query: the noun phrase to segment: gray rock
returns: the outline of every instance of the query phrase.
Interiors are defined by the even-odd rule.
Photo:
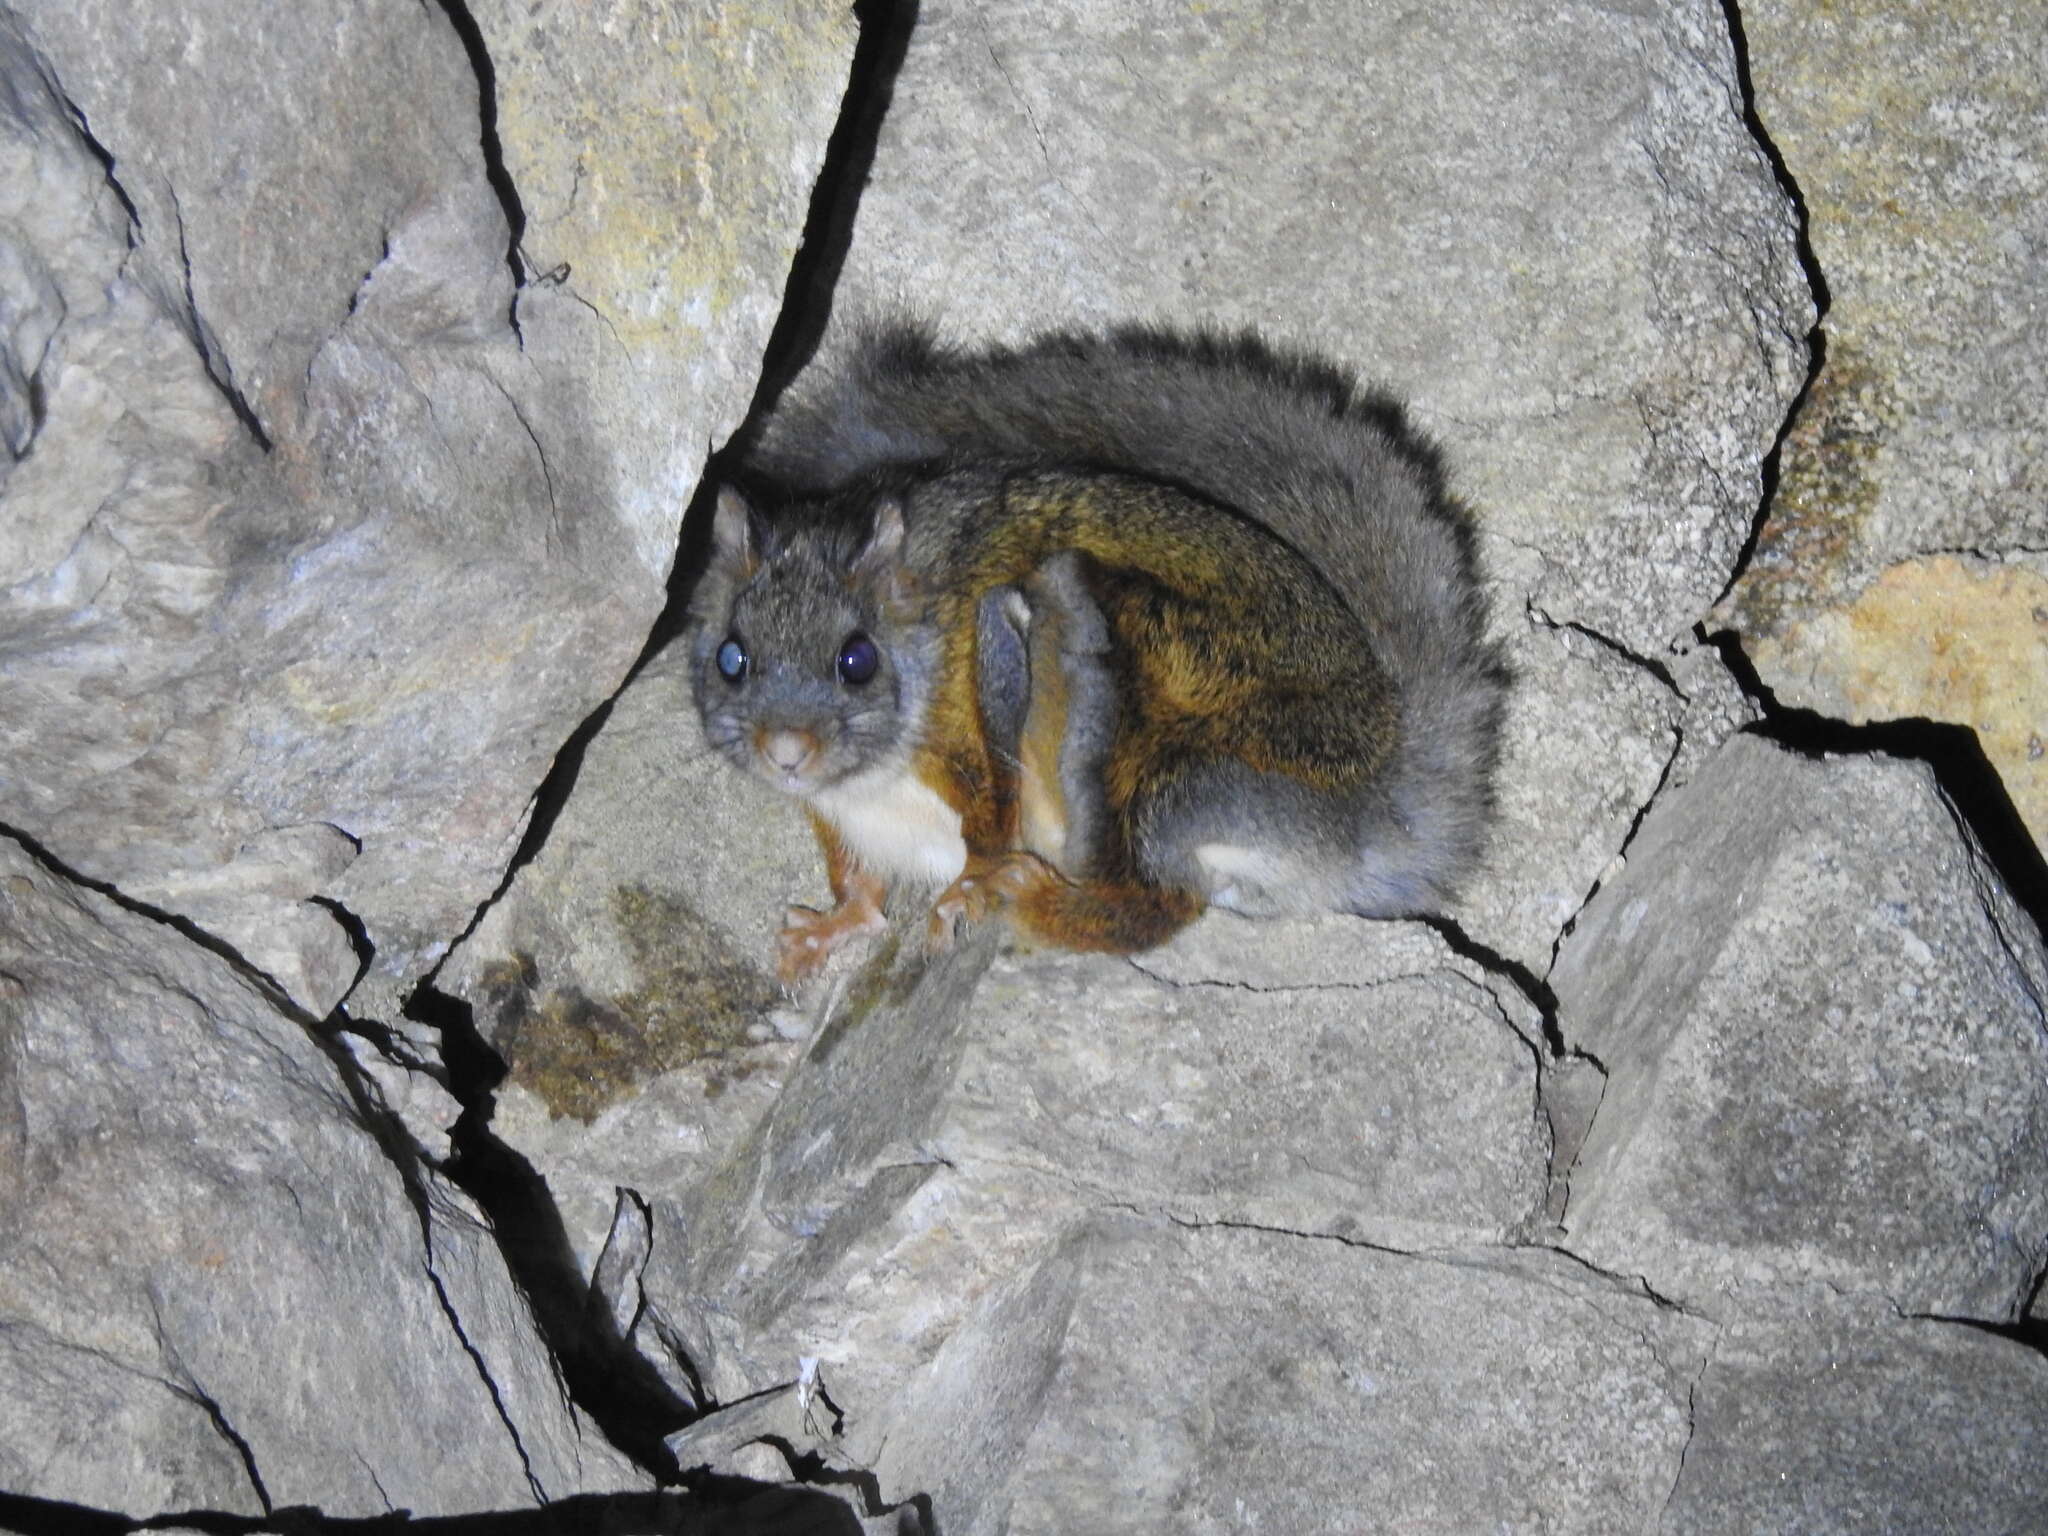
[[[1559,936],[1600,881],[1642,810],[1670,778],[1696,712],[1663,677],[1583,633],[1533,622],[1510,631],[1514,689],[1503,730],[1496,821],[1482,865],[1451,914],[1472,937],[1536,975],[1548,968]],[[1703,721],[1700,734],[1726,729],[1719,721]]]
[[[16,1494],[144,1515],[191,1507],[257,1512],[289,1504],[362,1517],[401,1507],[425,1514],[528,1505],[584,1491],[646,1485],[564,1401],[549,1358],[478,1215],[426,1169],[395,1166],[378,1143],[374,1113],[301,1014],[175,929],[65,884],[9,842],[0,842],[0,1184],[0,1368],[0,1482]]]
[[[1181,1227],[1105,1216],[1048,1256],[1030,1291],[1000,1299],[954,1341],[912,1390],[922,1410],[887,1448],[877,1470],[928,1487],[948,1532],[1351,1531],[1367,1528],[1446,1533],[1490,1529],[1641,1530],[1653,1517],[1679,1466],[1687,1431],[1686,1391],[1708,1344],[1705,1327],[1549,1255],[1414,1256],[1260,1231]]]
[[[1825,361],[1785,440],[1781,481],[1751,561],[1718,616],[1739,633],[1763,680],[1787,704],[1857,721],[1931,717],[1972,727],[2038,844],[2048,847],[2048,763],[2040,735],[2048,698],[2040,616],[2048,602],[2048,507],[2040,469],[2048,435],[2048,323],[2038,298],[2048,283],[2048,153],[2038,129],[2048,105],[2039,58],[2048,41],[2048,13],[1978,1],[1929,9],[1767,0],[1743,8],[1760,118],[1802,191],[1813,255],[1829,286]]]
[[[10,183],[0,271],[13,402],[0,427],[35,440],[6,483],[0,688],[0,819],[32,835],[70,867],[195,922],[243,951],[311,1012],[324,1013],[356,983],[357,957],[332,903],[361,920],[376,954],[357,1012],[385,1016],[496,884],[520,834],[532,792],[570,729],[620,680],[661,604],[679,518],[705,449],[743,414],[846,67],[847,21],[822,7],[784,13],[770,71],[742,35],[694,53],[697,96],[738,94],[713,180],[746,236],[697,245],[640,297],[631,326],[577,291],[579,268],[631,286],[621,248],[650,252],[703,220],[705,190],[641,181],[548,235],[551,269],[515,291],[506,212],[486,177],[476,76],[446,13],[430,6],[279,10],[255,26],[232,4],[130,10],[96,3],[33,6],[1,35]],[[579,79],[587,108],[640,91],[644,65],[615,60]],[[176,58],[177,90],[136,89]]]
[[[991,933],[927,970],[914,958],[880,954],[786,1080],[772,1112],[697,1188],[654,1201],[653,1251],[643,1279],[648,1306],[664,1317],[698,1319],[703,1379],[727,1402],[787,1379],[797,1356],[822,1358],[849,1422],[842,1454],[864,1466],[925,1419],[912,1386],[984,1298],[1011,1293],[1075,1224],[1104,1209],[1134,1210],[1184,1223],[1286,1231],[1365,1246],[1441,1247],[1504,1239],[1538,1216],[1544,1199],[1548,1142],[1535,1105],[1536,1059],[1487,987],[1431,940],[1356,921],[1309,935],[1324,982],[1261,992],[1241,981],[1166,983],[1118,960],[1054,955],[994,956]],[[1156,962],[1194,977],[1208,967],[1203,926]],[[1383,933],[1412,940],[1383,964],[1374,952]],[[1448,1160],[1431,1151],[1448,1135],[1461,1149]],[[897,1498],[927,1486],[914,1480],[887,1486]]]
[[[1820,1536],[1881,1531],[1941,1533],[2039,1532],[2048,1508],[2048,1477],[2038,1450],[2048,1432],[2048,1360],[2019,1344],[1963,1326],[1857,1314],[1838,1305],[1816,1307],[1794,1328],[1766,1318],[1738,1323],[1721,1334],[1693,1395],[1691,1435],[1679,1475],[1656,1529],[1679,1536],[1794,1529]]]
[[[1587,907],[1552,973],[1564,1038],[1606,1066],[1607,1089],[1573,1171],[1566,1220],[1571,1248],[1606,1269],[1645,1276],[1660,1292],[1705,1303],[1749,1287],[1820,1283],[1882,1296],[1902,1310],[2017,1322],[2048,1257],[2048,970],[2034,926],[2018,912],[1923,767],[1879,758],[1807,761],[1754,737],[1735,737],[1689,787],[1659,803],[1630,850],[1626,869]]]
[[[620,695],[586,750],[575,789],[545,845],[442,966],[436,985],[472,1004],[479,1029],[510,1066],[498,1094],[492,1132],[544,1173],[572,1248],[587,1274],[607,1236],[619,1184],[652,1193],[686,1189],[709,1175],[770,1107],[813,1022],[771,980],[773,934],[786,904],[826,900],[823,864],[807,822],[791,803],[736,773],[705,751],[688,685],[673,653],[652,663]]]

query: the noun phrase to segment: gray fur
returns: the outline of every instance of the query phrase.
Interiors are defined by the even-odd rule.
[[[772,416],[751,467],[798,492],[826,493],[889,466],[1001,464],[1131,473],[1176,484],[1247,513],[1297,549],[1332,582],[1365,627],[1400,696],[1400,739],[1388,764],[1362,791],[1336,798],[1226,762],[1178,785],[1145,809],[1138,853],[1151,878],[1187,880],[1195,849],[1209,843],[1243,846],[1267,859],[1272,879],[1202,879],[1218,904],[1275,912],[1326,908],[1388,916],[1440,908],[1477,858],[1491,806],[1491,779],[1509,674],[1488,629],[1467,512],[1447,494],[1439,459],[1388,398],[1360,395],[1344,373],[1313,357],[1277,351],[1249,335],[1233,338],[1129,328],[1106,335],[1049,335],[1019,350],[953,351],[914,324],[898,322],[866,328],[840,358],[810,372]]]
[[[1032,661],[1028,651],[1030,612],[1023,595],[1012,585],[992,589],[981,601],[977,614],[978,697],[992,752],[1001,759],[1015,762],[1030,702]]]
[[[761,730],[798,729],[812,733],[821,745],[811,789],[821,789],[877,767],[906,765],[917,740],[910,723],[922,718],[938,672],[938,638],[929,624],[920,622],[893,599],[891,570],[861,571],[874,544],[872,517],[825,519],[771,527],[760,524],[736,492],[722,492],[712,558],[692,597],[692,622],[688,632],[694,692],[709,746],[738,767],[789,790],[754,747]],[[872,683],[856,690],[841,685],[833,670],[839,644],[854,631],[870,635],[881,650],[881,668]],[[743,641],[752,661],[748,675],[736,686],[720,677],[713,658],[728,635]]]
[[[1063,861],[1070,875],[1093,868],[1107,831],[1097,787],[1114,740],[1116,692],[1110,669],[1110,638],[1107,625],[1086,584],[1083,558],[1070,550],[1045,562],[1027,588],[1034,615],[1033,667],[1058,667],[1063,675],[1067,697],[1067,716],[1060,749],[1059,774],[1066,817]]]

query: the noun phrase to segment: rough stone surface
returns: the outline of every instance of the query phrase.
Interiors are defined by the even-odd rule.
[[[1705,1328],[1547,1255],[1419,1258],[1215,1226],[1192,1230],[1125,1219],[1103,1221],[1048,1260],[1041,1328],[1012,1331],[1003,1342],[1037,1356],[1008,1362],[1001,1378],[1033,1388],[1037,1412],[988,1462],[945,1454],[948,1420],[972,1431],[1001,1407],[933,1400],[907,1445],[890,1444],[882,1469],[931,1466],[950,1532],[1286,1531],[1642,1530],[1676,1473],[1687,1434],[1686,1388],[1706,1345]]]
[[[395,1015],[397,999],[498,882],[537,783],[569,729],[618,683],[661,604],[680,513],[704,453],[743,413],[846,69],[847,20],[820,7],[784,11],[774,69],[744,39],[695,53],[698,99],[758,100],[768,132],[740,132],[730,112],[716,178],[739,236],[694,253],[640,303],[630,339],[576,288],[579,267],[613,275],[618,250],[655,248],[677,220],[672,184],[615,186],[571,228],[548,221],[549,271],[515,289],[506,209],[488,180],[477,75],[445,11],[388,0],[368,7],[288,7],[251,26],[241,6],[36,5],[4,30],[10,198],[0,278],[23,296],[9,336],[15,449],[0,567],[9,595],[0,630],[1,817],[72,867],[201,924],[246,951],[308,1008],[323,1013],[356,981],[356,955],[329,901],[361,920],[376,951],[358,1011]],[[584,111],[641,90],[641,66],[592,52],[578,81]],[[134,89],[176,59],[177,89]],[[539,134],[545,116],[522,109],[521,132]]]
[[[1829,1536],[1877,1531],[2030,1533],[2042,1530],[2048,1505],[2048,1473],[2036,1451],[2048,1429],[2048,1359],[1995,1335],[1940,1322],[1912,1322],[1815,1305],[1798,1328],[1763,1319],[1736,1324],[1722,1334],[1692,1396],[1693,1429],[1681,1471],[1656,1529],[1677,1536],[1700,1532],[1795,1530]]]
[[[498,83],[496,130],[525,216],[519,255],[536,281],[521,290],[518,316],[526,348],[567,385],[617,463],[597,466],[642,564],[661,573],[674,556],[678,519],[708,450],[735,428],[754,388],[763,343],[775,321],[806,198],[844,84],[854,38],[852,7],[805,0],[627,0],[598,7],[558,0],[535,4],[494,0],[471,6]]]
[[[585,754],[578,782],[541,851],[443,966],[437,985],[472,1004],[480,1031],[509,1064],[493,1124],[494,1133],[545,1173],[577,1259],[588,1273],[605,1241],[619,1184],[651,1192],[688,1188],[707,1174],[767,1109],[815,1021],[773,987],[771,940],[784,905],[827,898],[816,841],[795,806],[733,772],[704,748],[686,679],[673,652],[647,667],[619,697]]]
[[[1804,706],[1855,723],[1916,717],[1970,726],[2036,842],[2048,841],[2048,579],[2048,559],[1996,561],[1937,554],[1891,564],[1858,593],[1799,621],[1788,634],[1761,647],[1780,691]],[[1796,681],[1786,671],[1804,668]]]
[[[1768,0],[1743,6],[1759,115],[1805,198],[1812,251],[1829,287],[1825,362],[1784,446],[1781,483],[1751,565],[1723,611],[1782,702],[1864,720],[1930,714],[1977,728],[2039,841],[2044,827],[2038,754],[2027,745],[2048,713],[2048,690],[2036,663],[2010,669],[1999,655],[1952,651],[1936,689],[1924,668],[1885,666],[1892,647],[1869,627],[1872,607],[1892,607],[1908,586],[1948,585],[1921,558],[1946,553],[1995,561],[2048,551],[2048,319],[2039,300],[2048,279],[2048,153],[2038,127],[2048,106],[2041,61],[2048,19],[2038,8],[1972,3],[1934,8]],[[2026,635],[2039,574],[2017,570],[1979,585],[1968,629]],[[1916,622],[1961,641],[1945,603],[1933,593]]]
[[[425,1514],[525,1505],[581,1492],[645,1484],[567,1403],[495,1246],[468,1203],[423,1168],[402,1172],[378,1144],[375,1110],[307,1026],[234,968],[178,932],[60,880],[8,841],[0,841],[0,1268],[0,1482],[9,1492],[145,1516],[180,1508],[262,1513],[267,1502],[366,1517],[397,1507]]]
[[[1327,353],[1410,399],[1472,505],[1516,683],[1488,870],[1436,923],[1205,921],[1135,961],[1022,952],[992,927],[933,957],[895,932],[786,997],[765,970],[781,906],[824,894],[804,820],[703,752],[678,659],[656,659],[564,759],[544,843],[494,901],[543,772],[645,644],[699,461],[745,411],[847,63],[848,9],[809,2],[296,6],[41,1],[0,10],[0,1393],[0,1517],[110,1511],[480,1514],[686,1531],[909,1530],[885,1505],[922,1495],[944,1531],[2024,1529],[2040,1505],[2042,1271],[2048,1266],[2048,974],[2038,942],[1921,768],[1882,760],[1807,761],[1740,734],[1756,711],[1694,629],[1735,577],[1812,315],[1789,202],[1750,132],[1722,6],[921,6],[853,224],[834,317],[905,303],[969,340],[1128,318],[1244,324]],[[1839,322],[1738,609],[1870,643],[1857,674],[1810,667],[1817,708],[1964,710],[1998,751],[2032,751],[1987,668],[2037,658],[2033,486],[2039,146],[2023,140],[2029,19],[1774,4],[1747,18],[1760,111],[1864,178],[1807,189]],[[678,1465],[725,1479],[716,1509],[655,1491],[564,1402],[572,1386],[605,1421],[644,1391]],[[466,931],[435,976],[508,1072],[397,1000]],[[435,1169],[448,1158],[474,1188],[520,1183],[496,1230]]]
[[[1696,779],[1650,814],[1623,870],[1586,909],[1551,975],[1565,1041],[1601,1061],[1610,1079],[1572,1174],[1566,1221],[1571,1249],[1606,1269],[1648,1276],[1659,1292],[1704,1304],[1745,1286],[1817,1283],[1884,1297],[1904,1312],[2018,1322],[2048,1259],[2048,967],[2034,925],[2017,911],[1921,766],[1877,758],[1809,762],[1753,737],[1736,737]]]

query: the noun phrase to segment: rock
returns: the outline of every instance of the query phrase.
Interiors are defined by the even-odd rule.
[[[729,434],[754,386],[762,345],[782,306],[779,277],[789,266],[801,210],[852,52],[856,20],[846,7],[814,3],[693,7],[641,0],[596,11],[562,0],[471,7],[497,86],[496,131],[525,215],[519,252],[538,281],[521,292],[521,321],[546,308],[560,333],[555,367],[574,376],[592,415],[608,423],[613,445],[640,461],[616,476],[649,566],[664,570],[674,554],[677,517],[707,445]]]
[[[812,1024],[772,981],[772,935],[788,903],[827,899],[822,861],[807,823],[791,803],[737,774],[705,749],[679,655],[671,652],[645,669],[620,695],[586,749],[576,785],[545,846],[446,961],[436,985],[472,1005],[480,1033],[508,1062],[492,1132],[541,1171],[562,1213],[571,1248],[586,1275],[605,1241],[619,1184],[650,1192],[687,1189],[701,1180],[769,1109]]]
[[[1498,775],[1497,818],[1479,869],[1452,913],[1470,936],[1536,975],[1547,969],[1559,935],[1593,891],[1642,810],[1672,777],[1695,713],[1691,700],[1676,690],[1667,677],[1574,629],[1536,624],[1511,632],[1510,654],[1515,683],[1502,734],[1502,764]],[[1701,736],[1726,730],[1721,721],[1702,721]]]
[[[2030,1531],[2040,1528],[2048,1487],[2037,1449],[2048,1430],[2048,1360],[2019,1344],[1967,1327],[1862,1314],[1837,1306],[1815,1306],[1796,1327],[1769,1318],[1738,1321],[1720,1336],[1692,1397],[1693,1430],[1675,1486],[1656,1529],[1678,1536],[1704,1532],[1799,1529],[1820,1536],[1878,1531]]]
[[[863,1465],[917,1421],[910,1384],[983,1299],[1013,1288],[1074,1223],[1106,1208],[1168,1215],[1175,1223],[1260,1228],[1367,1246],[1439,1246],[1507,1239],[1541,1213],[1548,1145],[1534,1098],[1536,1059],[1487,985],[1426,934],[1350,920],[1305,936],[1323,981],[1260,992],[1243,981],[1167,983],[1117,960],[1047,954],[992,958],[992,932],[933,966],[883,950],[786,1079],[772,1111],[696,1188],[653,1199],[653,1251],[643,1279],[650,1309],[703,1324],[702,1374],[726,1402],[786,1379],[795,1356],[820,1357],[850,1422],[842,1454]],[[1212,967],[1201,938],[1215,918],[1153,962],[1192,977]],[[1448,1161],[1427,1150],[1444,1136],[1462,1149]],[[1382,931],[1397,941],[1384,962],[1374,955]]]
[[[384,1018],[498,882],[556,748],[622,677],[664,601],[679,519],[704,451],[743,415],[843,79],[850,37],[845,16],[816,5],[692,54],[700,99],[724,96],[729,137],[694,185],[597,175],[607,195],[576,214],[545,209],[547,272],[515,264],[506,203],[480,141],[491,103],[447,10],[387,3],[340,13],[296,8],[254,26],[231,4],[129,12],[95,3],[34,6],[0,37],[9,92],[12,206],[0,279],[22,297],[1,376],[23,380],[4,419],[35,441],[8,479],[0,685],[1,816],[82,874],[189,919],[248,953],[308,1010],[324,1014],[357,980],[356,921],[375,952],[355,1011]],[[640,92],[644,63],[591,53],[577,80],[579,112]],[[692,244],[714,182],[717,204],[746,234]],[[512,156],[549,131],[548,111],[520,96]],[[179,59],[178,90],[136,89],[168,57]],[[639,283],[630,338],[604,308]],[[670,244],[688,251],[651,290],[640,280]],[[651,164],[679,147],[640,135]]]
[[[1763,1287],[1825,1284],[1851,1294],[1881,1295],[1901,1311],[2017,1323],[2048,1259],[2048,969],[2034,925],[2018,912],[1923,767],[1879,758],[1810,761],[1749,736],[1734,738],[1687,789],[1667,797],[1647,819],[1622,871],[1586,908],[1551,974],[1564,1039],[1606,1067],[1607,1089],[1572,1172],[1565,1222],[1572,1250],[1605,1269],[1644,1276],[1658,1292],[1704,1306]]]
[[[63,882],[7,841],[0,841],[0,1197],[1,1480],[12,1494],[146,1516],[189,1507],[253,1514],[290,1504],[364,1517],[403,1507],[420,1515],[536,1504],[578,1493],[648,1485],[561,1397],[550,1359],[487,1231],[467,1201],[423,1167],[394,1165],[356,1081],[279,997],[172,928]]]
[[[1705,1327],[1549,1255],[1407,1255],[1266,1231],[1156,1224],[1114,1214],[1092,1222],[1046,1259],[1034,1287],[985,1309],[913,1387],[921,1409],[877,1465],[884,1479],[928,1486],[948,1532],[1104,1532],[1173,1529],[1350,1532],[1366,1527],[1444,1533],[1489,1529],[1641,1529],[1654,1515],[1679,1466],[1687,1434],[1687,1388],[1708,1343]]]
[[[2039,305],[2048,241],[2048,157],[2037,129],[2048,102],[2037,59],[2048,33],[2042,14],[1981,3],[1914,12],[1877,4],[1770,0],[1743,8],[1760,116],[1803,194],[1813,255],[1829,286],[1825,363],[1784,444],[1781,482],[1751,564],[1720,612],[1782,703],[1861,720],[1927,715],[1974,727],[2039,842],[2048,826],[2035,736],[2048,705],[2031,624],[2042,573],[2025,562],[2048,547],[2048,508],[2038,471],[2048,439],[2048,324]],[[1902,617],[1945,654],[1895,644]],[[1968,626],[1951,630],[1962,601]],[[2011,666],[2011,642],[2029,659]]]
[[[1785,699],[1853,724],[1905,718],[1954,721],[1971,727],[2037,843],[2048,837],[2048,637],[2048,576],[2023,559],[2001,562],[1937,555],[1901,561],[1886,568],[1858,593],[1817,610],[1760,649],[1775,660],[1772,677]],[[1806,668],[1799,679],[1784,676],[1791,667]]]

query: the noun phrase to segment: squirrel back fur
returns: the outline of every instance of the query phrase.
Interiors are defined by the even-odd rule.
[[[966,351],[946,347],[918,324],[894,321],[864,328],[842,355],[810,373],[775,410],[749,459],[748,473],[799,497],[824,497],[857,483],[921,468],[937,475],[964,467],[1142,477],[1238,511],[1294,549],[1333,587],[1363,629],[1397,699],[1395,739],[1366,783],[1337,800],[1274,806],[1273,815],[1336,858],[1310,890],[1261,892],[1231,903],[1252,911],[1303,911],[1327,906],[1377,917],[1440,910],[1477,858],[1487,821],[1508,670],[1490,636],[1468,512],[1448,494],[1439,458],[1388,397],[1361,393],[1347,375],[1322,360],[1273,348],[1252,335],[1182,334],[1147,328],[1045,336],[1021,348]],[[1186,835],[1200,839],[1201,808],[1189,808]],[[1219,837],[1231,818],[1218,810]]]

